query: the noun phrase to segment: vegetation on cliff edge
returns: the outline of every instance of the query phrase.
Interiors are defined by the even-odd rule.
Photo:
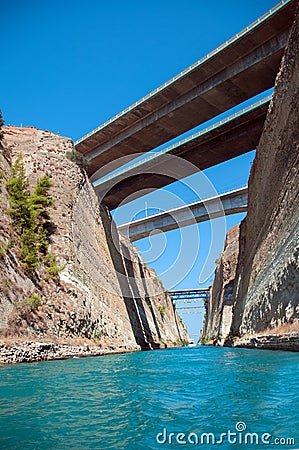
[[[87,169],[89,162],[87,158],[82,154],[79,152],[75,150],[71,150],[73,151],[67,151],[66,153],[66,157],[71,161],[77,164],[80,168],[85,169]]]
[[[49,176],[45,175],[38,179],[31,193],[29,189],[29,183],[25,173],[24,165],[20,154],[11,168],[10,175],[5,184],[9,202],[9,207],[7,211],[12,220],[12,223],[19,238],[19,247],[22,263],[25,268],[28,272],[33,272],[40,263],[44,262],[51,277],[56,279],[59,271],[54,255],[48,253],[49,237],[49,230],[48,232],[50,218],[49,209],[53,206],[54,201],[49,194],[49,190],[53,185]]]

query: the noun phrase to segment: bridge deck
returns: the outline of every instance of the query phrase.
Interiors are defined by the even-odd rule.
[[[141,239],[150,235],[168,231],[213,219],[218,217],[247,211],[247,201],[248,189],[246,187],[227,193],[177,208],[147,217],[119,226],[118,229],[121,233],[129,237],[133,241]]]
[[[273,86],[276,75],[293,20],[296,0],[283,0],[273,9],[211,53],[127,109],[76,142],[76,149],[87,156],[90,161],[89,173],[93,174],[98,168],[122,156],[140,152],[146,152],[164,143],[257,94]]]
[[[124,204],[142,196],[149,192],[167,185],[175,181],[186,177],[196,172],[207,168],[247,152],[256,148],[260,138],[268,108],[270,98],[268,97],[237,113],[161,151],[151,155],[143,160],[113,174],[94,183],[95,189],[99,199],[107,205],[109,209],[114,209],[120,204]],[[171,159],[169,155],[173,155],[181,157],[193,164],[178,164],[177,160]]]

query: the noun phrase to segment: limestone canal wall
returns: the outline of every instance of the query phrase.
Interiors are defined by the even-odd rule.
[[[228,232],[227,241],[224,251],[220,258],[220,264],[217,269],[203,333],[206,341],[219,345],[238,345],[263,348],[298,349],[299,289],[299,180],[298,172],[299,163],[299,109],[298,105],[299,87],[299,58],[298,11],[276,81],[274,93],[269,109],[250,175],[248,189],[248,213],[240,228],[240,233],[238,241],[236,228]]]
[[[0,151],[0,202],[1,207],[0,226],[0,337],[0,361],[30,360],[30,342],[48,343],[50,350],[40,352],[40,359],[52,359],[68,353],[65,346],[72,348],[79,346],[78,354],[88,354],[161,348],[180,344],[188,339],[188,333],[175,311],[172,302],[153,269],[148,268],[130,241],[119,234],[108,210],[100,205],[84,170],[65,156],[69,152],[74,152],[72,140],[51,133],[31,128],[3,127],[3,139]],[[22,264],[19,239],[8,212],[9,206],[5,184],[9,176],[11,167],[21,153],[31,190],[39,178],[45,174],[49,175],[53,184],[49,192],[55,203],[50,210],[49,235],[49,252],[54,255],[61,270],[57,278],[51,278],[42,262],[33,273],[28,273]],[[27,350],[19,352],[19,357],[15,357],[17,348],[25,341]],[[33,296],[41,300],[37,306],[30,302]]]

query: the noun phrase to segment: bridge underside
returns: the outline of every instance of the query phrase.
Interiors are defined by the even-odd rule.
[[[146,152],[166,142],[259,93],[273,86],[283,52],[286,44],[293,19],[296,2],[292,1],[283,4],[276,10],[241,34],[219,48],[210,55],[192,66],[175,78],[143,99],[135,106],[129,109],[80,140],[76,144],[76,149],[87,156],[90,161],[89,174],[95,173],[99,168],[112,161],[117,165],[116,158],[141,152]]]
[[[208,168],[245,153],[256,148],[260,138],[269,103],[268,99],[258,103],[235,116],[225,119],[224,123],[216,124],[210,129],[198,133],[189,139],[175,144],[169,151],[165,150],[149,158],[143,163],[127,169],[99,184],[95,183],[95,189],[99,199],[105,203],[110,210],[144,195],[154,190],[165,186],[175,181],[186,177],[198,171]],[[178,156],[193,164],[181,164],[169,155]]]
[[[247,202],[248,190],[247,187],[212,198],[197,202],[192,204],[141,219],[132,222],[118,227],[118,230],[123,234],[129,237],[131,241],[135,241],[141,239],[150,235],[168,231],[224,216],[247,211]]]

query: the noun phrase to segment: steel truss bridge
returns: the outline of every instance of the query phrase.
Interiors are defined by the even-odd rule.
[[[192,304],[201,302],[205,302],[209,297],[210,293],[210,288],[199,288],[195,289],[173,290],[168,291],[169,294],[178,312],[189,314],[201,314],[205,308],[203,304],[195,306],[188,306],[185,304]]]

